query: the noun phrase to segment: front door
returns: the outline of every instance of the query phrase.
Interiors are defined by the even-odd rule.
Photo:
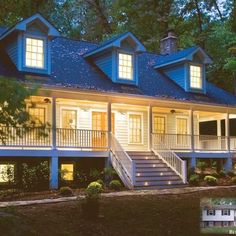
[[[188,136],[187,138],[188,130],[188,119],[186,118],[177,118],[177,145],[180,146],[187,146],[188,144]]]
[[[92,139],[92,146],[96,148],[96,147],[99,148],[106,146],[107,142],[107,137],[106,132],[100,132],[103,131],[107,131],[107,116],[106,112],[92,112],[92,128],[93,132]],[[112,133],[114,133],[114,113],[113,112],[111,117],[112,119]]]

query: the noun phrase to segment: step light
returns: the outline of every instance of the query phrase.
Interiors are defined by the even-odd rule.
[[[138,173],[137,172],[137,176],[140,176],[142,174]]]
[[[161,176],[164,174],[161,172],[160,175]]]
[[[153,163],[153,167],[156,167],[155,163],[154,165]]]
[[[147,157],[145,157],[145,159],[150,159]]]
[[[171,183],[171,181],[168,181],[168,185],[172,184]]]
[[[148,182],[145,182],[145,186],[148,186]]]

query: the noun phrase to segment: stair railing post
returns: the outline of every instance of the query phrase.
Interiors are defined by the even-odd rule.
[[[187,182],[187,165],[186,161],[183,161],[182,164],[182,173],[183,183],[186,184]]]
[[[134,161],[132,161],[132,168],[133,166],[132,173],[132,182],[134,188],[136,181],[136,165]]]

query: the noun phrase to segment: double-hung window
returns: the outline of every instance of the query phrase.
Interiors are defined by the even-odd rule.
[[[42,39],[38,39],[29,37],[26,38],[25,58],[25,63],[26,67],[29,67],[43,69],[44,67],[44,42]]]
[[[201,66],[191,65],[190,66],[190,87],[194,89],[202,89],[202,68]]]
[[[132,80],[133,80],[133,56],[131,54],[119,53],[118,62],[119,62],[118,67],[119,79]]]
[[[138,114],[130,114],[129,117],[129,143],[136,144],[141,144],[142,142],[142,116]]]
[[[207,215],[215,215],[215,210],[207,210]]]
[[[230,214],[230,210],[222,210],[221,214],[224,216],[225,214],[225,216],[229,216]]]

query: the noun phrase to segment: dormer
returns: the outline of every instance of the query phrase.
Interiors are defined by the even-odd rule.
[[[138,71],[137,58],[137,54],[146,50],[144,46],[140,42],[132,33],[126,31],[126,33],[116,36],[109,40],[103,43],[95,49],[89,52],[84,55],[85,58],[93,63],[105,74],[115,83],[127,84],[138,85]]]
[[[177,51],[176,40],[176,36],[169,32],[167,37],[163,39],[161,43],[161,47],[169,46],[166,48],[161,48],[162,55],[161,56],[154,68],[162,72],[166,75],[172,80],[186,91],[188,92],[201,93],[206,94],[206,65],[212,63],[211,59],[205,52],[201,47],[197,46],[186,49],[185,50]]]
[[[19,71],[41,74],[51,74],[51,49],[50,51],[51,44],[51,40],[55,37],[59,36],[59,32],[43,17],[38,13],[18,23],[13,27],[6,31],[0,38],[1,43],[3,43],[10,58],[15,65]]]

